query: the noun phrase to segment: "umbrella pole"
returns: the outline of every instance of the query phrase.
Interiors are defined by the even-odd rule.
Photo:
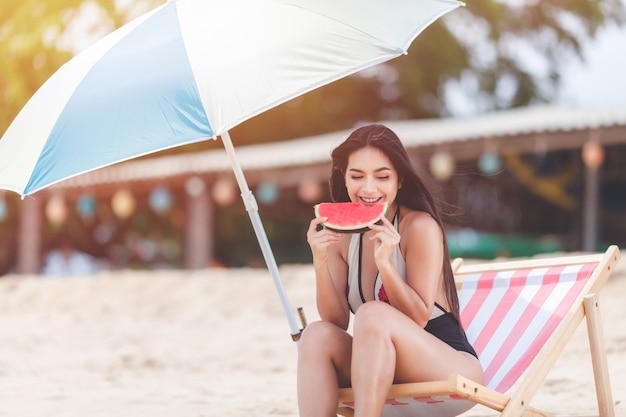
[[[225,132],[220,135],[226,151],[229,157],[241,194],[245,207],[248,213],[259,244],[266,264],[273,279],[277,290],[291,330],[291,336],[294,341],[298,341],[301,331],[298,326],[290,303],[281,279],[277,264],[264,229],[259,215],[257,202],[246,181],[243,171],[236,155],[235,150],[228,132]]]

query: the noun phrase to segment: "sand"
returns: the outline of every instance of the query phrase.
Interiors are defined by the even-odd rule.
[[[22,417],[61,416],[189,417],[298,416],[295,385],[297,350],[273,283],[265,269],[207,269],[196,271],[119,271],[78,278],[48,279],[35,276],[11,276],[0,278],[0,416]],[[585,326],[582,325],[531,404],[560,415],[597,415],[597,410]],[[626,306],[626,257],[623,253],[620,266],[601,294],[603,320],[614,402],[618,416],[626,416]],[[290,265],[279,268],[293,309],[302,305],[310,321],[317,318],[314,303],[314,277],[311,265]],[[469,416],[496,415],[491,410],[477,407],[465,414]]]

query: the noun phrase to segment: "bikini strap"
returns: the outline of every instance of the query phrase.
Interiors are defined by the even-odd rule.
[[[363,233],[360,233],[359,236],[358,258],[358,274],[357,272],[358,286],[359,294],[363,303],[365,303],[365,300],[362,289],[362,282],[361,278],[362,266],[362,251]]]
[[[445,310],[441,305],[436,302],[434,304],[435,307],[440,309],[443,313],[447,313],[449,312]]]

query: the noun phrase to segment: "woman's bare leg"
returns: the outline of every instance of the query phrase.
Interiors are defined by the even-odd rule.
[[[355,417],[371,415],[379,416],[382,409],[387,392],[394,379],[396,355],[392,340],[387,334],[387,329],[383,329],[384,325],[372,325],[376,322],[372,316],[377,313],[375,308],[368,308],[374,303],[370,302],[361,306],[358,311],[358,322],[355,318],[354,328],[353,357],[351,370],[354,399],[359,408],[355,407]]]
[[[382,302],[369,302],[360,307],[355,318],[352,360],[352,385],[355,401],[355,417],[379,417],[384,404],[387,391],[393,382],[412,382],[446,380],[449,374],[458,373],[482,383],[482,369],[477,359],[469,354],[457,351],[427,332],[407,317],[392,307]]]
[[[338,388],[349,386],[352,338],[349,334],[342,329],[328,322],[319,321],[310,323],[304,331],[299,342],[297,386],[299,413],[300,417],[327,417],[336,416],[338,401]]]

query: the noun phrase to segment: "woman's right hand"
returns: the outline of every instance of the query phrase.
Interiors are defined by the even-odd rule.
[[[326,261],[328,256],[328,248],[340,240],[342,236],[341,234],[323,227],[319,230],[319,226],[328,219],[324,217],[313,218],[310,224],[307,234],[307,241],[312,251],[314,262],[319,261]]]

